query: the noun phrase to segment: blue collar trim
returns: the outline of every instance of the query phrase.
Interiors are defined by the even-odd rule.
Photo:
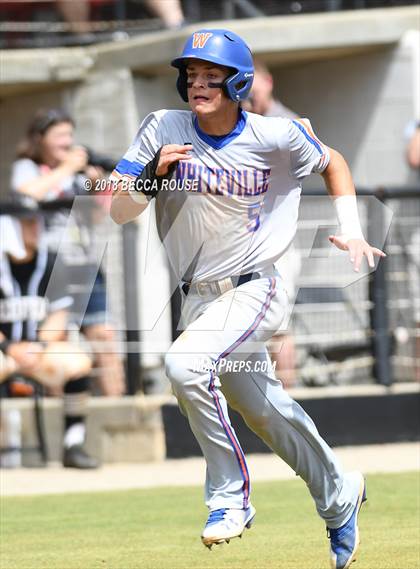
[[[198,124],[197,116],[194,117],[194,126],[197,133],[200,138],[205,142],[211,146],[216,149],[220,149],[227,145],[229,142],[241,134],[245,127],[247,120],[247,113],[241,109],[239,109],[237,122],[233,130],[229,133],[225,135],[218,136],[214,135],[210,135],[201,130]]]

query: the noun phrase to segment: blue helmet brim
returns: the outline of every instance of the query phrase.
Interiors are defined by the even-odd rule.
[[[210,56],[209,58],[205,57],[200,57],[194,54],[188,56],[178,57],[171,61],[171,66],[180,69],[186,68],[188,60],[194,59],[199,61],[203,61],[216,64],[216,65],[220,65],[237,71],[237,68],[232,66],[232,63],[225,60],[225,59],[218,57],[214,57]]]

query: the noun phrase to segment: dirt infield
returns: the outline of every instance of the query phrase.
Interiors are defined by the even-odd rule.
[[[129,464],[112,464],[93,471],[79,471],[71,469],[65,469],[54,463],[45,469],[41,468],[37,469],[25,468],[9,470],[3,468],[0,472],[0,489],[3,496],[33,495],[114,490],[168,486],[203,485],[205,474],[205,464],[203,458],[187,458],[189,459],[167,460],[162,462]],[[360,470],[367,474],[375,473],[398,472],[419,470],[420,477],[420,443],[401,443],[385,445],[373,445],[357,447],[344,447],[335,449],[346,470]],[[275,455],[266,454],[248,455],[248,465],[253,481],[263,481],[289,479],[295,476],[294,472]]]

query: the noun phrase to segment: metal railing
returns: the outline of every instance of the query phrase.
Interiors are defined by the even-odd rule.
[[[420,187],[414,188],[358,188],[358,204],[362,225],[370,243],[386,251],[387,258],[379,261],[376,270],[355,275],[350,267],[347,254],[331,256],[333,248],[328,241],[328,235],[335,232],[336,220],[331,201],[324,190],[305,190],[302,195],[297,235],[294,241],[295,250],[300,257],[301,269],[295,280],[296,297],[290,326],[286,333],[294,339],[298,355],[296,364],[299,383],[306,385],[316,385],[376,382],[387,386],[396,381],[420,381]],[[135,394],[141,384],[142,332],[139,326],[138,292],[144,283],[139,282],[138,259],[139,240],[136,223],[130,223],[121,228],[114,226],[118,243],[115,249],[115,258],[110,259],[111,270],[109,291],[119,291],[115,306],[119,306],[116,320],[121,331],[126,353],[128,393]],[[180,332],[175,327],[179,321],[180,298],[178,289],[172,297],[173,338]],[[72,201],[44,203],[45,210],[72,206]],[[83,197],[84,202],[91,202],[90,198]]]
[[[146,8],[142,0],[112,0],[92,5],[89,21],[84,23],[87,32],[76,34],[72,23],[65,21],[59,11],[55,0],[8,0],[0,3],[0,48],[21,48],[84,45],[106,41],[117,41],[131,36],[163,29],[163,23]],[[416,5],[418,0],[392,0],[388,1],[372,0],[309,0],[289,1],[267,0],[183,0],[181,4],[186,24],[208,20],[245,18],[349,10]]]
[[[321,276],[322,285],[329,280],[331,286],[319,288],[319,275],[305,272],[304,265],[296,283],[299,288],[290,331],[294,336],[297,345],[304,353],[300,371],[303,375],[303,383],[315,384],[375,381],[388,386],[395,381],[419,380],[420,368],[420,187],[414,188],[358,188],[359,209],[367,240],[387,252],[387,258],[379,261],[376,270],[350,284],[343,278],[343,273],[335,273],[329,262],[331,274]],[[335,225],[332,209],[326,204],[320,206],[314,217],[314,204],[326,191],[306,190],[303,195],[300,214],[302,220],[297,233],[298,248],[304,257],[312,246],[311,253],[317,255],[316,245],[322,240],[328,248],[325,229]],[[313,244],[308,232],[312,225],[319,233]],[[327,367],[319,367],[320,362]]]

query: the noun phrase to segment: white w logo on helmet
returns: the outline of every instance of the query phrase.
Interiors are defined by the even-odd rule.
[[[205,33],[202,32],[198,32],[193,34],[193,39],[192,46],[194,49],[197,48],[204,48],[205,45],[208,40],[213,34],[209,32]]]

